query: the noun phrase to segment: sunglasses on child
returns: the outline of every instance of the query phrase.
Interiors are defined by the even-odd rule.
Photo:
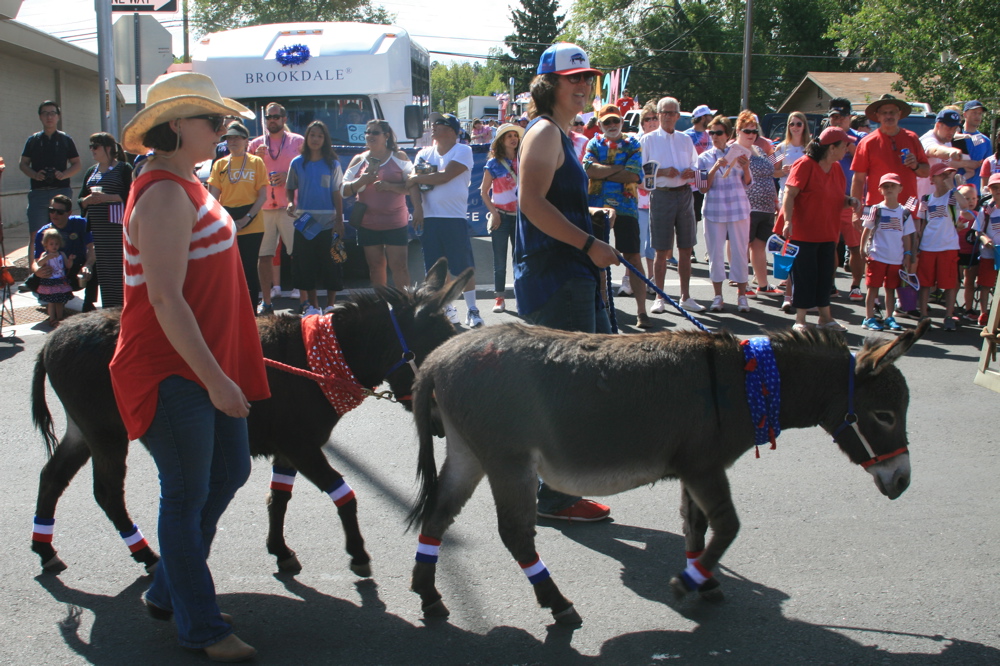
[[[55,207],[48,207],[48,212],[60,215],[68,214],[71,211]]]

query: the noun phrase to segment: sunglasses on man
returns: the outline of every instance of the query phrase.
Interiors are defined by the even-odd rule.
[[[265,119],[268,120],[280,120],[286,117],[285,115],[281,114],[267,114],[269,115],[265,115]]]
[[[601,125],[612,125],[616,126],[621,124],[621,119],[613,117],[612,118],[608,118],[601,121]]]
[[[64,215],[69,213],[71,211],[63,209],[49,206],[48,208],[48,212],[53,214]]]

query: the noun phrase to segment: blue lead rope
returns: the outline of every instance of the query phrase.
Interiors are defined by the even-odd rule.
[[[698,328],[704,332],[711,333],[709,329],[690,314],[679,304],[661,290],[649,279],[620,255],[619,256],[621,263],[636,276],[642,279],[644,283],[654,290],[657,295],[668,302],[686,318]],[[609,301],[610,299],[610,269],[608,269],[609,273]]]

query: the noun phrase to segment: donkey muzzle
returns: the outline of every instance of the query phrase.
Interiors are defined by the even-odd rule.
[[[911,474],[909,454],[905,453],[870,466],[867,470],[873,477],[875,484],[882,494],[886,495],[889,499],[896,499],[909,487]]]

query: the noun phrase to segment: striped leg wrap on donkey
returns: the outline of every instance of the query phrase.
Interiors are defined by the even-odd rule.
[[[58,573],[66,569],[67,565],[58,557],[52,545],[55,519],[35,516],[33,521],[32,544],[32,551],[47,556],[42,568],[49,573]],[[145,566],[147,573],[152,573],[155,569],[159,559],[152,551],[138,526],[133,524],[129,530],[119,531],[120,536],[136,561]]]
[[[723,601],[724,596],[720,585],[711,572],[699,564],[698,560],[704,551],[686,551],[687,566],[678,576],[671,579],[670,586],[676,598],[681,599],[689,592],[697,591],[702,599],[713,602]]]

